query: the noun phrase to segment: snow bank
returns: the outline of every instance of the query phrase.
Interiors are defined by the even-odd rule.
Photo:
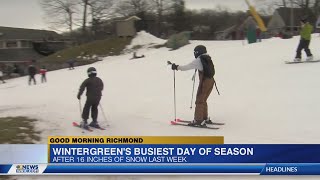
[[[132,40],[131,44],[126,47],[127,50],[131,49],[138,46],[141,46],[141,48],[147,48],[151,47],[155,45],[161,45],[165,43],[167,41],[162,39],[161,39],[154,36],[144,31],[141,31],[137,33],[136,37]]]

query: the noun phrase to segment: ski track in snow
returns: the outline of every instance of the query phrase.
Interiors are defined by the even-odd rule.
[[[98,120],[102,126],[110,124],[105,131],[86,132],[85,135],[142,136],[168,136],[172,135],[191,136],[211,135],[224,136],[226,144],[267,143],[318,143],[320,136],[318,128],[320,116],[318,112],[320,108],[320,63],[286,65],[284,61],[293,59],[300,37],[286,40],[276,38],[265,40],[261,43],[243,45],[241,41],[191,41],[191,44],[174,51],[170,51],[166,48],[154,49],[145,48],[140,50],[146,57],[142,59],[130,60],[131,54],[108,57],[102,61],[91,65],[77,67],[72,71],[65,69],[48,72],[47,76],[48,82],[44,84],[40,84],[40,75],[36,76],[38,84],[29,86],[25,77],[9,80],[4,84],[0,84],[0,117],[23,116],[40,119],[36,126],[42,133],[42,139],[40,143],[47,143],[47,136],[61,135],[70,136],[83,135],[82,130],[71,126],[72,121],[80,121],[79,102],[76,97],[80,85],[87,76],[86,71],[89,66],[97,67],[98,75],[105,83],[101,104],[107,116],[107,121],[103,117],[100,107]],[[173,73],[170,66],[165,63],[169,60],[181,65],[190,62],[193,58],[193,48],[200,44],[207,46],[208,53],[212,56],[216,70],[216,80],[221,96],[218,96],[214,89],[208,101],[210,117],[216,121],[227,123],[219,130],[212,130],[173,126],[169,122],[174,119],[173,102]],[[176,72],[177,115],[180,119],[192,120],[194,109],[190,110],[193,70],[186,72]],[[117,176],[98,176],[91,179],[109,179],[113,180],[124,179],[190,179],[193,177],[177,176]],[[134,45],[166,42],[142,32],[133,41],[130,47]],[[319,59],[320,38],[314,34],[310,47],[315,59]],[[278,177],[249,177],[243,176],[236,179],[281,179]],[[21,177],[21,179],[55,179],[52,177]],[[215,176],[214,179],[228,179],[233,177]],[[196,179],[213,179],[208,176],[202,176]],[[81,100],[82,108],[85,101],[85,94]],[[81,180],[87,177],[76,177]],[[297,179],[296,176],[288,179]],[[312,175],[307,177],[313,179]]]

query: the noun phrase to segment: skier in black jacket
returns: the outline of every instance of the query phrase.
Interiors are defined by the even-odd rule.
[[[35,66],[31,64],[28,68],[29,78],[29,85],[31,85],[31,81],[33,80],[35,86],[36,84],[35,75],[37,74],[37,70]]]
[[[86,88],[86,93],[87,99],[85,105],[83,109],[82,116],[83,121],[81,122],[80,126],[87,129],[88,127],[87,121],[89,117],[90,110],[91,108],[91,112],[92,122],[88,125],[92,127],[98,128],[100,127],[97,121],[98,113],[98,106],[100,102],[102,94],[102,91],[104,87],[103,81],[98,77],[97,76],[97,72],[95,68],[94,67],[90,67],[87,71],[89,78],[88,78],[81,84],[77,97],[80,101],[81,96]]]

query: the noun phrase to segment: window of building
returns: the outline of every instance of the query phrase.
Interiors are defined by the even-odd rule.
[[[6,47],[9,48],[14,48],[18,47],[18,45],[17,41],[7,41],[6,43]]]
[[[20,42],[20,47],[24,48],[31,47],[31,42],[30,41],[22,40]]]

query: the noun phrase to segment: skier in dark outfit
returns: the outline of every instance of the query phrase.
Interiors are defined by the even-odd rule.
[[[194,116],[194,120],[188,125],[195,126],[205,126],[206,123],[211,125],[212,121],[208,118],[208,111],[207,100],[210,95],[215,84],[214,77],[213,79],[214,73],[214,66],[212,62],[211,58],[207,53],[206,47],[202,45],[199,45],[195,47],[194,52],[195,60],[188,64],[183,66],[175,65],[177,64],[172,64],[172,70],[178,70],[185,71],[193,69],[195,69],[199,71],[199,85],[197,93],[196,100],[195,104],[196,104]]]
[[[30,65],[28,68],[29,78],[29,85],[31,85],[31,81],[33,80],[35,86],[36,84],[35,75],[37,74],[37,70],[35,66],[34,65]]]
[[[100,127],[97,121],[98,113],[98,107],[102,95],[102,91],[104,87],[104,85],[102,81],[98,76],[97,78],[97,72],[95,68],[94,67],[90,67],[87,71],[89,78],[87,78],[81,85],[77,97],[80,101],[81,96],[85,89],[86,89],[86,93],[87,99],[84,108],[83,107],[82,118],[83,120],[80,125],[83,128],[88,128],[88,126],[87,121],[89,117],[90,110],[91,108],[91,112],[92,122],[88,125],[92,127],[98,128]]]

